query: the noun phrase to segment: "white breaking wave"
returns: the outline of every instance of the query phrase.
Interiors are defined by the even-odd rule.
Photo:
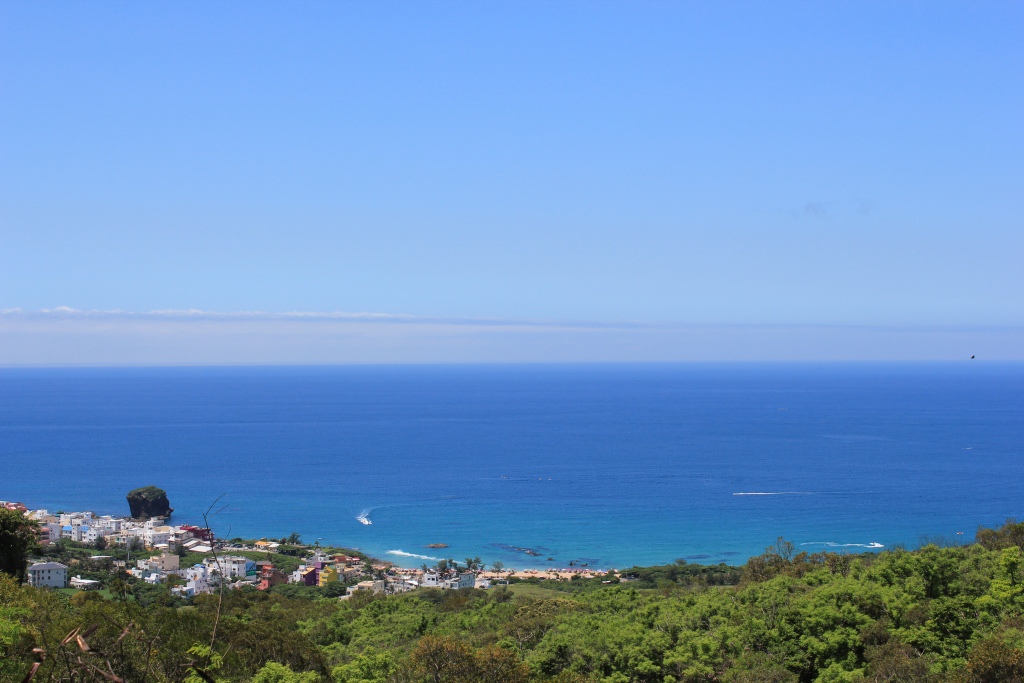
[[[791,491],[782,491],[780,492],[735,492],[731,495],[738,496],[761,496],[784,495],[813,495],[815,492]]]
[[[386,551],[386,554],[421,559],[425,560],[440,561],[440,558],[407,552],[399,549],[391,550]]]
[[[829,547],[861,547],[871,549],[880,549],[885,547],[883,543],[873,542],[865,544],[863,543],[847,543],[843,544],[832,542],[807,542],[799,544],[802,546],[811,545],[821,545]]]

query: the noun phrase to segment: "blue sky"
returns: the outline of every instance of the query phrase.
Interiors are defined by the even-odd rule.
[[[844,3],[527,2],[481,3],[3,3],[0,12],[0,309],[22,309],[0,316],[0,356],[15,362],[105,362],[100,354],[81,358],[84,335],[136,340],[124,360],[178,362],[156,339],[175,337],[155,310],[371,312],[428,319],[454,346],[425,359],[412,352],[414,337],[382,360],[428,360],[463,355],[485,360],[676,359],[653,330],[703,330],[706,347],[687,356],[762,357],[765,341],[746,329],[930,330],[932,353],[910,343],[899,357],[960,357],[974,345],[997,357],[1021,357],[1024,320],[1024,40],[1024,3]],[[547,350],[524,356],[512,342],[482,354],[464,320],[483,319],[545,326]],[[359,360],[359,353],[323,353],[293,324],[287,349],[269,341],[258,362]],[[564,325],[631,329],[636,341],[573,342]],[[842,352],[805,334],[799,357],[856,357],[865,348],[852,331]],[[217,360],[218,316],[205,316],[192,338]],[[57,314],[57,322],[37,311],[59,307],[140,314]],[[989,341],[957,341],[965,330]],[[153,330],[132,338],[142,318]]]

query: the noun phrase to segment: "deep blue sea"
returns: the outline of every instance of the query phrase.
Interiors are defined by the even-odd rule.
[[[221,496],[213,526],[220,537],[279,537],[297,530],[306,541],[348,545],[411,566],[430,558],[475,556],[513,566],[566,566],[573,560],[603,567],[670,562],[677,558],[703,562],[741,562],[782,536],[807,550],[919,543],[922,538],[971,539],[977,527],[1024,515],[1024,364],[964,363],[938,364],[763,364],[412,366],[110,369],[0,369],[0,499],[21,500],[31,507],[127,514],[126,491],[150,483],[168,490],[176,522],[195,522]],[[430,543],[448,543],[445,550],[426,549]]]

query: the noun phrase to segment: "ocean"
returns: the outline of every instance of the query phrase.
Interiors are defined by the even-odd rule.
[[[126,492],[149,483],[167,489],[177,523],[199,523],[213,505],[212,525],[219,537],[278,538],[298,531],[306,542],[351,546],[407,566],[476,556],[511,567],[619,567],[675,561],[740,563],[783,537],[807,551],[916,546],[923,541],[968,542],[978,527],[1024,516],[1024,364],[967,362],[902,364],[699,364],[0,369],[0,499],[21,501],[33,507],[127,515]]]

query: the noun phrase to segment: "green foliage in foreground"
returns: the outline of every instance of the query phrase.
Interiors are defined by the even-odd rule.
[[[36,524],[27,519],[21,511],[0,508],[0,573],[6,573],[23,580],[25,576],[26,562],[29,552],[36,547]]]
[[[21,681],[45,651],[34,680],[108,681],[110,671],[127,681],[257,681],[265,683],[504,683],[667,682],[768,683],[911,682],[1024,683],[1024,525],[980,532],[975,545],[849,556],[796,554],[783,542],[743,566],[738,585],[722,585],[730,571],[677,565],[629,570],[636,579],[612,584],[605,578],[554,591],[545,583],[520,592],[519,586],[482,591],[426,591],[383,598],[360,593],[349,601],[291,592],[226,591],[218,616],[218,596],[198,596],[189,605],[159,595],[150,604],[26,588],[0,575],[0,680]]]

